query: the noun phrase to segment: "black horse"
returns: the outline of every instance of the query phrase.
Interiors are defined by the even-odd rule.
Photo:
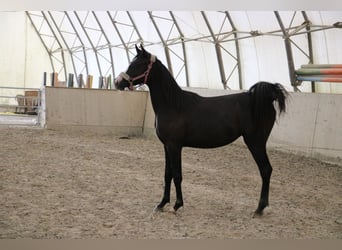
[[[134,85],[143,83],[148,85],[152,104],[155,114],[155,126],[157,135],[164,146],[165,154],[165,184],[163,197],[157,208],[162,210],[165,205],[170,202],[170,193],[171,183],[173,178],[176,191],[176,201],[174,207],[175,211],[183,206],[183,200],[181,186],[182,179],[181,152],[183,147],[211,148],[226,145],[234,141],[242,135],[258,166],[262,179],[261,196],[255,214],[260,215],[268,204],[270,178],[273,171],[266,152],[266,143],[276,118],[276,110],[273,103],[277,101],[279,113],[285,112],[285,101],[288,94],[282,85],[263,82],[258,82],[246,92],[216,97],[203,97],[191,92],[182,90],[168,70],[156,57],[147,52],[141,45],[140,49],[136,46],[137,55],[129,66],[127,71],[120,74],[115,81],[117,88],[121,90],[126,88],[133,89]]]

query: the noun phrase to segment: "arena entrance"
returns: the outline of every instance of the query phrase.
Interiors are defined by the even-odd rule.
[[[40,89],[34,88],[5,87],[0,87],[0,126],[24,126],[36,127],[40,127],[41,93]]]

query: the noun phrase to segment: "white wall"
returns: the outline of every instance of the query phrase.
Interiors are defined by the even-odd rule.
[[[0,28],[2,36],[0,40],[0,48],[1,52],[0,61],[0,86],[21,87],[41,87],[44,71],[49,73],[52,72],[50,61],[48,56],[38,37],[24,12],[0,12]]]
[[[5,13],[1,13],[0,18],[0,29],[3,35],[0,41],[1,54],[0,61],[0,68],[1,72],[0,77],[0,81],[1,85],[12,86],[17,86],[15,85],[23,86],[25,81],[25,35],[26,31],[25,24],[25,17],[21,14]]]

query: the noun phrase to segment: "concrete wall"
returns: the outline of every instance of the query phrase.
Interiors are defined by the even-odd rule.
[[[102,90],[93,89],[59,88],[46,87],[45,92],[45,127],[49,129],[74,129],[78,130],[111,133],[122,135],[141,135],[143,131],[143,127],[145,116],[145,110],[148,92],[126,92]]]
[[[87,89],[52,88],[47,86],[46,91],[46,127],[56,129],[69,128],[67,129],[87,130],[113,133],[121,136],[142,135],[149,137],[155,136],[154,123],[154,114],[148,92],[127,92]],[[288,103],[287,113],[279,118],[272,131],[268,145],[290,151],[327,160],[340,161],[342,153],[342,113],[340,109],[342,105],[342,96],[331,94],[314,94],[292,93]],[[205,96],[211,96],[228,94],[232,92],[225,90],[193,89],[191,90]]]
[[[342,159],[342,114],[341,110],[342,104],[342,96],[334,94],[316,94],[292,93],[291,98],[288,104],[288,110],[285,116],[280,117],[272,132],[270,140],[270,145],[287,149],[296,152],[302,153],[313,157],[317,157],[325,159],[334,158],[338,161]]]

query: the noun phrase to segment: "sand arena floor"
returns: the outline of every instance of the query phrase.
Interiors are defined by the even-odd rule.
[[[270,204],[261,218],[252,218],[252,214],[257,205],[261,186],[261,181],[257,167],[245,145],[238,142],[225,147],[207,150],[187,148],[183,149],[183,183],[184,207],[175,214],[171,212],[171,206],[166,207],[165,212],[152,213],[154,207],[161,199],[163,186],[164,164],[164,156],[162,144],[156,139],[145,139],[139,138],[121,139],[115,136],[33,129],[0,128],[0,239],[12,238],[67,239],[73,238],[90,239],[96,238],[107,239],[156,239],[197,238],[228,239],[232,238],[275,239],[333,239],[342,238],[342,167],[313,159],[269,149],[269,155],[273,168],[270,192]],[[172,206],[175,201],[174,192],[172,187]]]

